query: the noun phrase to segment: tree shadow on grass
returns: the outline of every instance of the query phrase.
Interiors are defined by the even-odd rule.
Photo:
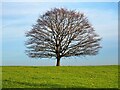
[[[54,87],[61,87],[61,85],[56,84],[42,83],[37,83],[27,82],[13,81],[9,80],[5,80],[2,82],[6,82],[10,84],[11,83],[18,84],[22,86],[26,86],[31,88],[35,88],[44,87],[42,88],[47,87],[51,87],[49,88]],[[11,87],[12,87],[12,86],[11,85]],[[14,85],[14,87],[15,87],[15,86]],[[17,87],[16,86],[16,88],[17,88]]]
[[[64,89],[64,85],[56,84],[51,84],[49,83],[45,84],[33,83],[23,82],[13,81],[7,80],[3,80],[3,82],[6,82],[10,84],[11,83],[18,84],[22,86],[22,85],[27,86],[29,86],[29,88],[25,88],[23,87],[19,88],[14,86],[14,88],[12,87],[7,88],[6,86],[6,88],[2,88],[2,90],[92,90],[97,89],[102,90],[100,89],[105,90],[109,90],[107,89],[112,90],[118,90],[118,88],[92,88],[78,87],[71,87],[73,86],[65,88]],[[44,87],[39,87],[42,86]]]
[[[60,85],[60,84],[52,84],[52,83],[32,83],[32,82],[30,83],[29,82],[19,82],[19,81],[3,80],[3,82],[6,82],[10,84],[10,83],[13,83],[13,84],[19,84],[21,87],[19,87],[19,88],[23,88],[24,89],[24,87],[23,86],[28,87],[28,88],[39,88],[39,89],[41,88],[41,90],[45,89],[46,90],[47,89],[53,90],[54,87],[54,90],[57,90],[61,88],[61,90],[62,90],[62,88],[65,88],[65,86],[64,85]],[[71,87],[67,87],[67,88],[84,88],[84,87],[73,87],[71,86]],[[18,88],[18,87],[16,87],[14,86],[14,88]],[[13,88],[12,86],[10,88]],[[52,88],[52,89],[49,88]],[[45,89],[45,88],[47,88]],[[26,90],[26,89],[25,89]],[[70,90],[71,90],[71,89]]]

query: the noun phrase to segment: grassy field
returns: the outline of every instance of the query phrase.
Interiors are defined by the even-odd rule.
[[[118,66],[116,65],[112,66],[62,66],[58,67],[50,66],[38,66],[34,67],[30,66],[3,66],[2,69],[2,88],[118,88]]]

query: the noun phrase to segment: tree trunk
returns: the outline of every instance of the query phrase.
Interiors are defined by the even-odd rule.
[[[60,66],[60,57],[57,57],[57,62],[56,66]]]

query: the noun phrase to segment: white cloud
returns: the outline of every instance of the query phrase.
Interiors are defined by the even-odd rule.
[[[111,10],[107,10],[99,9],[100,10],[96,9],[86,9],[82,8],[84,9],[79,9],[80,12],[81,10],[84,14],[85,12],[85,14],[88,18],[90,22],[93,26],[98,34],[100,34],[101,37],[108,39],[113,38],[117,38],[118,36],[118,14],[117,10],[115,11]]]

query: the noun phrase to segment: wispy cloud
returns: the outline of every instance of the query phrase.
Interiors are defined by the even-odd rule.
[[[101,9],[103,10],[93,9],[89,10],[89,9],[84,10],[83,8],[83,10],[91,23],[97,32],[103,37],[108,39],[113,38],[117,37],[116,38],[117,40],[118,34],[118,13],[116,9],[116,11],[110,10],[106,10],[108,11]]]
[[[18,28],[19,31],[19,28],[23,28],[27,27],[32,26],[32,24],[36,23],[36,21],[40,14],[42,14],[46,11],[54,7],[60,7],[65,6],[65,4],[51,3],[14,3],[16,4],[12,3],[10,4],[5,3],[4,5],[3,3],[3,29],[7,30],[3,32],[5,33],[9,32],[8,31],[7,32],[8,28],[11,33],[13,32],[14,34]],[[112,38],[116,36],[117,36],[117,16],[118,18],[117,9],[116,11],[110,10],[112,9],[107,10],[107,11],[103,9],[93,8],[92,9],[90,8],[85,7],[83,8],[79,7],[81,8],[76,8],[77,11],[84,12],[95,29],[102,37],[106,38],[110,38],[110,37]],[[69,6],[66,6],[66,8],[68,7],[69,9]],[[23,31],[21,30],[21,32],[25,32]],[[10,35],[5,36],[7,37]],[[10,26],[10,30],[9,28]],[[17,32],[19,32],[18,30]],[[15,30],[12,30],[13,29]]]

